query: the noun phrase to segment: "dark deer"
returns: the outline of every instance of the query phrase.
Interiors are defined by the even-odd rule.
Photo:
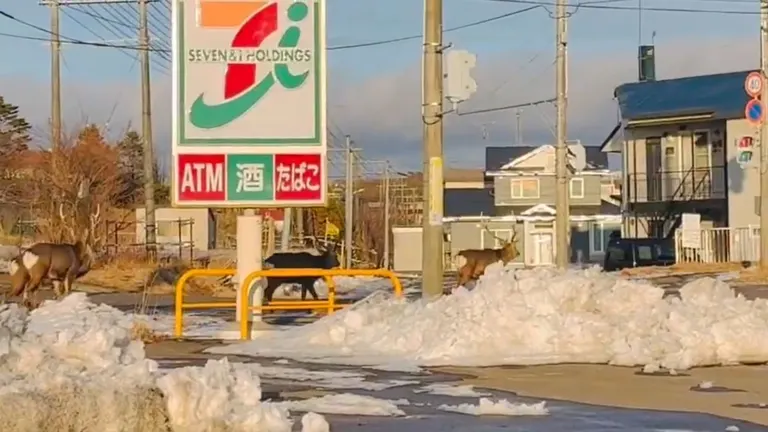
[[[487,266],[500,261],[505,265],[515,259],[520,255],[516,245],[516,231],[513,232],[513,236],[508,240],[501,239],[497,237],[490,231],[486,228],[483,228],[497,239],[505,242],[500,249],[469,249],[460,251],[453,259],[458,269],[458,278],[457,287],[463,286],[471,280],[477,280],[484,272]]]
[[[75,235],[74,229],[70,228],[73,238],[79,238],[74,244],[60,243],[37,243],[23,250],[10,264],[11,284],[11,296],[23,295],[23,303],[30,308],[36,307],[36,303],[29,300],[30,293],[36,297],[36,292],[43,281],[47,279],[52,281],[55,297],[60,298],[66,295],[71,291],[74,280],[84,275],[90,270],[93,254],[88,243],[94,230],[98,223],[100,207],[98,205],[95,214],[90,216],[90,225],[81,237]],[[58,210],[63,223],[66,223],[62,205]]]

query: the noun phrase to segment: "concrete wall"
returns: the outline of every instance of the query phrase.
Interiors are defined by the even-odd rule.
[[[547,174],[532,176],[500,176],[494,178],[494,201],[496,206],[524,206],[529,207],[539,204],[555,205],[556,196],[556,179],[554,175]],[[570,204],[574,206],[600,205],[602,191],[601,176],[593,175],[573,175],[572,183],[583,182],[583,196],[579,196],[580,188],[576,187],[571,189],[577,195],[571,194]],[[535,198],[515,198],[511,196],[512,182],[522,180],[537,180],[539,185],[539,196]]]
[[[216,224],[212,213],[207,209],[191,209],[157,208],[155,214],[157,225],[157,242],[161,244],[178,244],[179,240],[179,219],[193,221],[192,226],[182,223],[181,232],[181,242],[193,242],[195,250],[206,250],[215,248],[216,242]],[[146,242],[145,217],[145,210],[139,207],[136,211],[136,243],[142,243]]]
[[[726,142],[728,189],[728,221],[730,227],[747,227],[751,225],[759,225],[759,216],[758,212],[759,206],[760,187],[759,176],[760,151],[757,146],[759,141],[759,136],[755,127],[748,124],[747,120],[728,120],[726,130]],[[755,144],[752,162],[744,168],[740,167],[737,161],[738,153],[738,140],[744,136],[752,136]]]

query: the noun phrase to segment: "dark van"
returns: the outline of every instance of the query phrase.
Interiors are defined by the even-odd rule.
[[[675,264],[675,251],[672,239],[644,238],[620,238],[616,237],[609,240],[606,251],[603,267],[604,271],[614,271],[626,268],[631,268],[651,266],[669,266]]]

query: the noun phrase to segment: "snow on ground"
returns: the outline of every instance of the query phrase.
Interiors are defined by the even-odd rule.
[[[389,279],[366,276],[334,276],[333,279],[335,286],[335,291],[338,298],[349,298],[360,299],[365,297],[376,291],[383,290],[392,290],[392,284]],[[293,285],[283,285],[275,291],[274,299],[301,299],[301,291],[300,287]],[[328,287],[324,280],[319,280],[315,282],[315,288],[320,298],[327,298],[328,292]],[[307,294],[307,298],[311,300],[311,295]]]
[[[349,393],[342,393],[294,401],[280,402],[278,405],[290,410],[305,412],[312,411],[324,414],[339,414],[373,416],[403,416],[406,414],[397,405],[409,405],[408,400],[398,400],[394,401]]]
[[[208,362],[205,367],[187,367],[160,374],[156,362],[146,358],[142,343],[131,339],[132,319],[121,312],[108,306],[91,304],[83,293],[74,293],[60,301],[45,302],[42,307],[30,313],[14,304],[0,306],[0,430],[37,432],[68,430],[99,431],[123,430],[166,431],[166,418],[175,431],[193,432],[216,429],[282,432],[291,432],[292,423],[286,408],[276,404],[262,403],[259,377],[253,368],[240,364],[229,364],[226,359]]]
[[[415,390],[414,393],[426,393],[436,395],[459,397],[478,397],[489,396],[492,394],[485,392],[477,392],[472,385],[456,385],[456,386],[438,383],[428,385]]]
[[[495,402],[486,398],[481,398],[476,406],[468,403],[457,405],[442,405],[438,406],[439,410],[478,416],[494,415],[497,416],[543,416],[549,414],[545,401],[533,404],[529,404],[519,403],[521,404],[512,403],[505,399],[502,399]]]
[[[292,358],[306,361],[360,365],[436,366],[440,365],[481,366],[509,364],[604,363],[627,366],[648,365],[679,370],[699,366],[768,360],[768,345],[752,342],[768,339],[768,301],[760,299],[751,301],[735,294],[726,283],[708,277],[687,283],[680,291],[680,298],[664,297],[664,290],[642,281],[629,280],[594,269],[564,271],[545,268],[520,270],[496,264],[488,267],[473,291],[461,290],[432,302],[397,299],[381,291],[346,309],[305,326],[264,335],[258,341],[213,348],[209,352]]]

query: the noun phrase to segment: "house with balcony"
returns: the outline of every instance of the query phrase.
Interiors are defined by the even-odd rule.
[[[490,195],[489,205],[482,207],[488,212],[479,214],[446,215],[447,251],[454,255],[463,249],[480,248],[498,248],[508,239],[515,238],[520,255],[517,262],[526,266],[552,265],[555,261],[555,228],[556,208],[555,148],[552,144],[533,147],[490,147],[486,148],[485,193]],[[577,263],[593,263],[602,261],[607,242],[611,234],[620,229],[621,217],[618,199],[620,179],[608,169],[606,155],[597,147],[586,147],[577,142],[568,147],[576,154],[581,154],[585,160],[579,170],[572,170],[569,176],[570,235],[570,261]]]
[[[620,113],[620,121],[602,145],[602,152],[621,154],[623,169],[623,186],[620,197],[623,215],[622,234],[628,237],[672,237],[680,226],[684,212],[701,214],[701,228],[750,227],[759,225],[760,186],[757,154],[748,163],[739,163],[740,146],[745,146],[757,153],[758,128],[745,119],[745,107],[749,99],[743,84],[750,71],[737,72],[622,84],[614,90]]]

